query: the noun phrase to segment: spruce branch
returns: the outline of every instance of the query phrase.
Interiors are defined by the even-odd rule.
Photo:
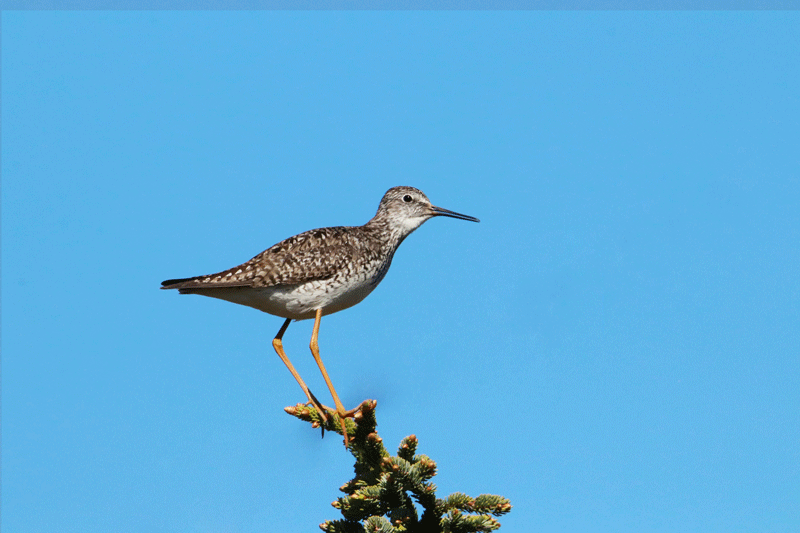
[[[416,436],[410,435],[402,440],[396,456],[391,456],[376,431],[375,400],[367,400],[360,405],[352,420],[345,420],[349,441],[348,451],[355,457],[354,478],[342,485],[339,490],[344,494],[331,504],[342,513],[343,519],[325,521],[319,528],[328,533],[465,533],[494,531],[501,525],[494,517],[503,515],[512,509],[509,500],[501,496],[484,494],[474,498],[462,493],[454,493],[443,499],[436,499],[436,486],[430,481],[437,473],[437,464],[426,455],[416,454],[418,443]],[[287,413],[310,423],[314,427],[342,434],[342,427],[338,414],[327,410],[325,422],[314,406],[299,404],[285,409]],[[423,509],[420,517],[417,505]]]

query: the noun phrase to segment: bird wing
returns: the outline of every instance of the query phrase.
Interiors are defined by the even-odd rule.
[[[283,285],[295,285],[307,282],[326,279],[344,270],[358,257],[358,249],[349,242],[330,238],[345,228],[323,228],[303,233],[282,241],[243,264],[218,273],[197,277],[167,280],[162,283],[162,289],[178,289],[189,292],[193,289],[243,287],[269,287]]]

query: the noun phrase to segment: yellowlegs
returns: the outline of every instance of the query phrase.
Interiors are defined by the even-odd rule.
[[[163,281],[161,289],[178,289],[181,294],[199,294],[251,307],[286,319],[273,341],[274,349],[297,381],[310,402],[318,409],[324,422],[326,409],[313,395],[293,366],[283,349],[282,338],[292,320],[315,319],[310,345],[311,351],[330,391],[341,419],[346,443],[347,433],[344,427],[344,418],[353,415],[356,410],[345,411],[319,355],[318,336],[321,317],[346,309],[362,301],[383,279],[390,266],[394,253],[405,238],[430,218],[442,216],[477,222],[476,218],[433,206],[424,193],[416,188],[402,186],[389,189],[381,200],[376,215],[363,226],[321,228],[298,234],[275,245],[243,264],[215,274]]]

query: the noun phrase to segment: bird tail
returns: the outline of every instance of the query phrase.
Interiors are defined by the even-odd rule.
[[[196,292],[192,290],[197,283],[197,278],[183,278],[179,279],[174,279],[166,280],[161,282],[161,289],[169,290],[170,289],[178,289],[180,294],[188,294]]]

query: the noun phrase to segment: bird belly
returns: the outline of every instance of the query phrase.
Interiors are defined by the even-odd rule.
[[[324,315],[328,315],[352,307],[366,298],[374,289],[378,285],[376,281],[365,276],[350,277],[345,280],[337,277],[305,283],[294,287],[289,290],[274,293],[271,299],[278,299],[282,305],[298,319],[314,317],[317,309],[322,309]]]
[[[345,273],[321,280],[316,280],[295,285],[283,285],[268,287],[223,287],[192,289],[191,293],[199,294],[254,308],[272,315],[298,320],[314,318],[317,309],[322,309],[324,314],[331,314],[354,306],[368,296],[383,278],[388,268],[388,264],[379,268],[365,269],[356,273]]]

